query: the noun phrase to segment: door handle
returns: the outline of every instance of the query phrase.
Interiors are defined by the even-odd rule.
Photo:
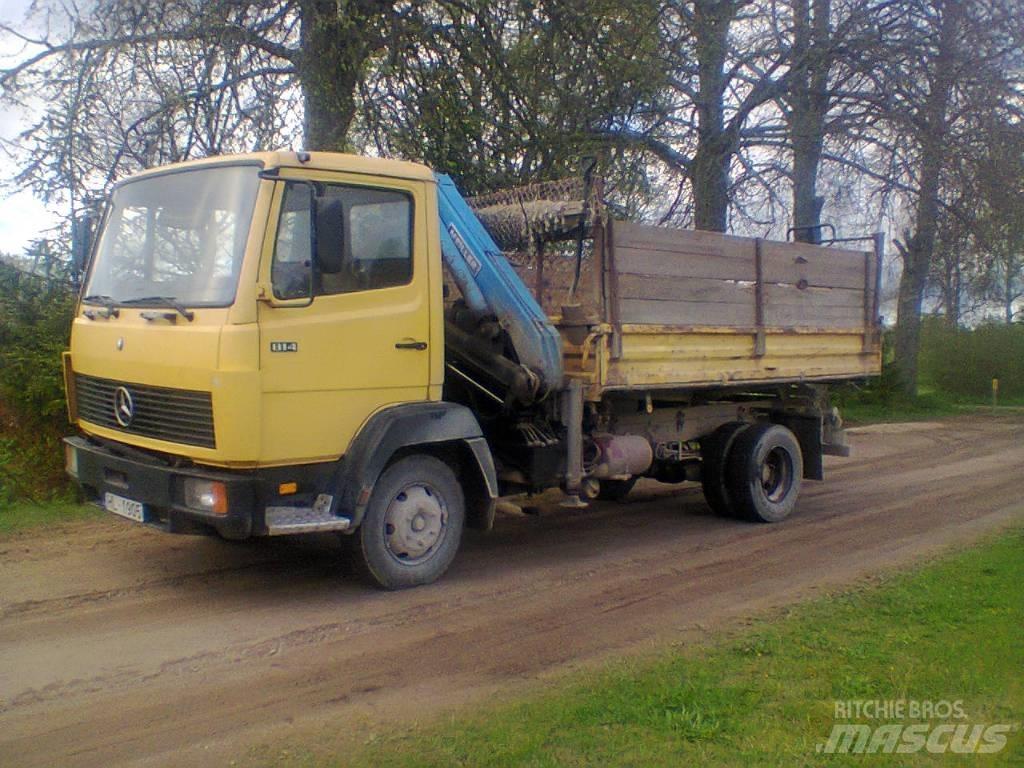
[[[398,342],[394,345],[396,349],[403,349],[421,351],[428,349],[428,343],[421,341],[411,341],[409,342]]]

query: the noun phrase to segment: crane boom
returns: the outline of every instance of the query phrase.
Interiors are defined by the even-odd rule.
[[[538,379],[537,399],[561,388],[563,382],[562,341],[559,333],[460,193],[449,175],[437,174],[442,255],[470,310],[495,316],[508,335],[518,363]]]

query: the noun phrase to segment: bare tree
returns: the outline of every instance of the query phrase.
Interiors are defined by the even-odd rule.
[[[543,4],[494,0],[465,7],[438,9],[430,20],[431,34],[421,34],[418,55],[398,60],[382,55],[363,86],[361,122],[369,142],[380,152],[422,159],[438,169],[455,174],[467,191],[478,192],[505,185],[561,176],[576,171],[582,155],[599,155],[605,160],[604,169],[621,188],[642,184],[648,158],[614,141],[618,126],[636,126],[650,120],[665,75],[657,65],[658,43],[655,5],[647,0],[605,0]]]
[[[979,165],[978,184],[981,212],[978,223],[978,239],[982,248],[986,265],[986,286],[988,295],[999,304],[1004,322],[1011,325],[1022,312],[1017,306],[1024,298],[1024,129],[1019,121],[1008,123],[994,123],[983,133],[988,151]]]
[[[51,0],[40,4],[31,25],[43,31],[33,36],[8,27],[0,31],[27,45],[22,61],[0,73],[1,100],[13,106],[47,100],[39,119],[24,132],[15,149],[23,168],[16,182],[45,195],[70,193],[73,205],[134,169],[196,156],[296,143],[301,131],[307,148],[342,150],[375,146],[378,151],[426,160],[444,170],[457,170],[473,189],[574,168],[580,154],[603,151],[632,189],[642,188],[647,172],[639,153],[595,136],[611,126],[644,124],[664,77],[652,63],[657,51],[657,4],[647,0],[539,4],[525,0],[383,2],[366,0],[161,0],[141,5],[105,0],[86,11]]]
[[[752,135],[745,132],[753,115],[788,89],[790,73],[786,51],[778,47],[765,26],[765,20],[772,21],[771,8],[765,9],[748,0],[698,0],[673,4],[686,37],[673,47],[683,55],[677,61],[678,72],[673,84],[684,103],[689,100],[693,107],[683,106],[681,113],[693,115],[689,119],[677,117],[677,124],[695,131],[696,141],[689,169],[694,201],[694,226],[699,229],[726,231],[730,199],[730,174],[733,162]]]
[[[779,100],[785,120],[792,160],[791,176],[793,225],[796,239],[811,242],[818,241],[825,199],[818,190],[823,162],[839,163],[861,174],[867,169],[862,159],[863,144],[859,148],[859,125],[864,119],[866,102],[870,103],[875,97],[872,79],[860,72],[860,64],[865,55],[887,38],[893,26],[897,3],[887,0],[791,0],[792,29],[782,31],[791,42],[792,71],[788,88]]]
[[[908,394],[916,394],[921,315],[928,277],[932,270],[943,202],[943,191],[953,187],[946,183],[952,160],[966,146],[977,127],[977,117],[991,107],[993,91],[1012,98],[1013,88],[1006,78],[1007,63],[1020,51],[1012,0],[977,0],[968,3],[955,0],[902,0],[890,40],[865,62],[867,74],[874,78],[874,100],[868,115],[867,133],[873,131],[875,146],[888,148],[888,176],[903,190],[912,209],[912,224],[896,242],[903,268],[899,286],[895,354],[902,386]]]
[[[44,199],[66,198],[75,207],[125,173],[157,163],[278,143],[295,133],[300,118],[294,54],[285,42],[296,36],[298,19],[287,3],[278,7],[223,1],[196,4],[183,0],[170,0],[141,4],[102,0],[87,13],[74,6],[40,3],[24,28],[39,30],[29,33],[5,26],[0,32],[24,44],[21,61],[0,72],[0,102],[37,116],[9,148],[22,167],[14,183],[32,188]]]

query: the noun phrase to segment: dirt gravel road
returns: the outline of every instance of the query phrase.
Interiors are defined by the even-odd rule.
[[[0,539],[0,766],[225,765],[252,746],[336,728],[340,734],[381,718],[423,718],[449,707],[515,690],[532,680],[614,653],[650,647],[898,565],[1024,518],[1024,416],[979,416],[935,423],[873,426],[853,431],[854,459],[828,461],[828,481],[808,484],[793,518],[777,526],[759,526],[711,517],[697,489],[640,484],[626,504],[600,503],[583,512],[547,508],[540,517],[503,513],[491,534],[469,536],[454,567],[440,584],[401,593],[380,593],[339,572],[337,542],[328,538],[234,544],[211,539],[169,536],[114,519]]]

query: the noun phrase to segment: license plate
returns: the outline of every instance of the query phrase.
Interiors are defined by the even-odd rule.
[[[144,522],[144,506],[142,503],[132,500],[110,493],[106,493],[104,497],[104,506],[106,510],[137,522]]]

